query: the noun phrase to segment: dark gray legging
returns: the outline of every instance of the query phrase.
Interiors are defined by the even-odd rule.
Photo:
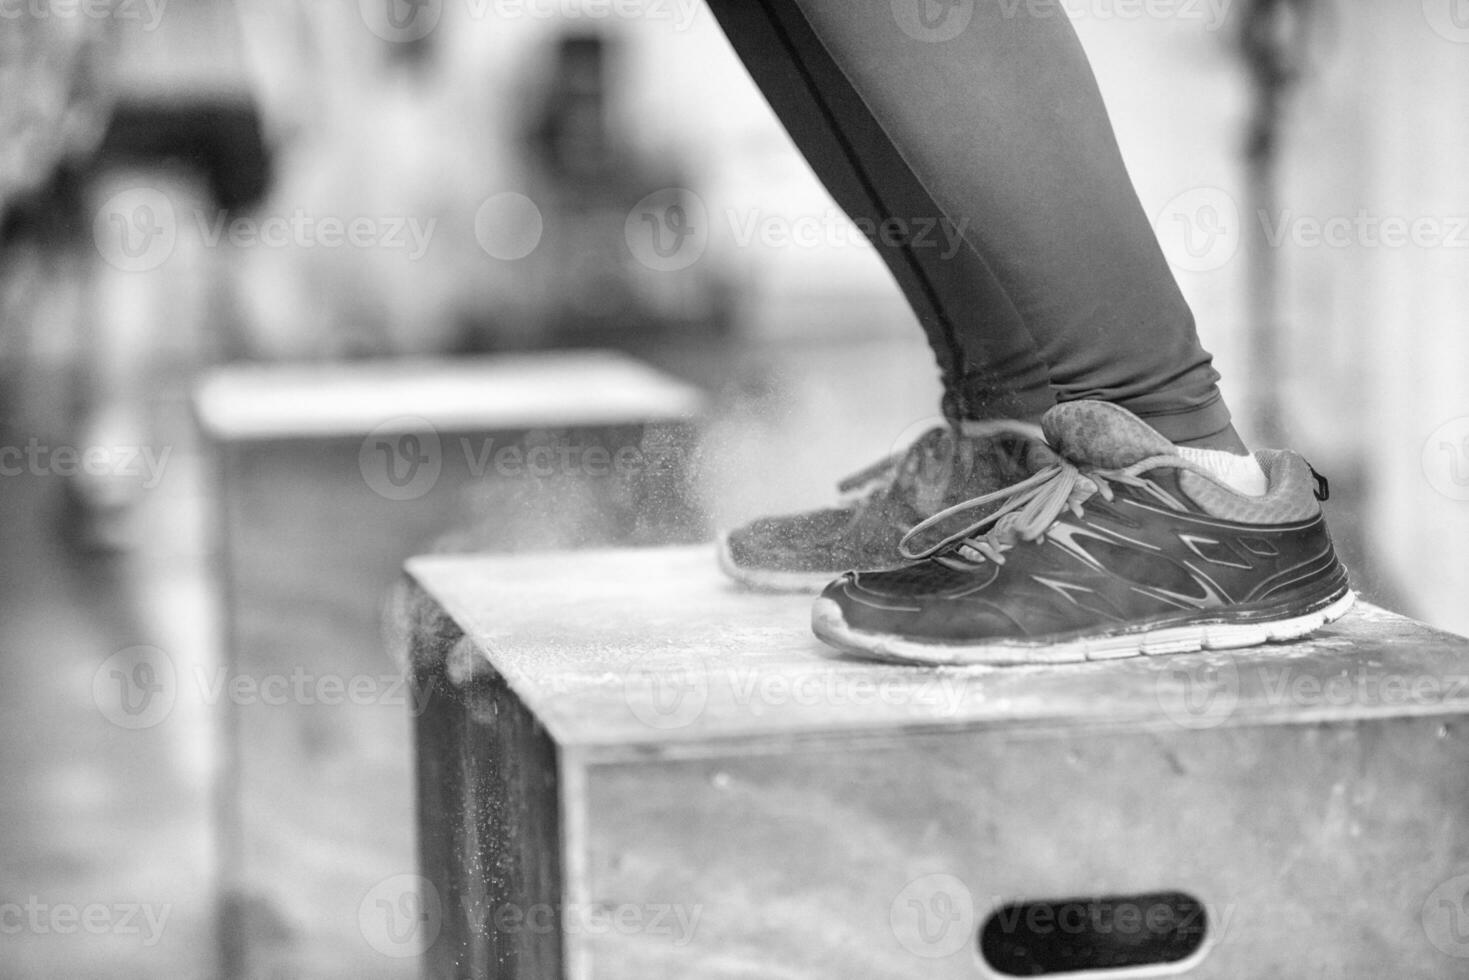
[[[1063,7],[1045,0],[708,0],[730,42],[808,161],[841,207],[871,238],[921,321],[939,363],[945,387],[945,412],[952,418],[1034,417],[1058,400],[1093,398],[1123,404],[1175,441],[1200,439],[1226,429],[1231,418],[1217,388],[1218,377],[1126,172],[1094,76]],[[954,251],[945,232],[962,234],[963,246]]]

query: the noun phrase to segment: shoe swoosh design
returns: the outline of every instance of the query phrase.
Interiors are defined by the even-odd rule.
[[[1151,633],[1184,631],[1172,646],[1188,646],[1233,645],[1290,637],[1343,613],[1352,600],[1345,570],[1336,557],[1319,504],[1301,502],[1294,488],[1310,484],[1309,467],[1295,454],[1281,453],[1269,459],[1279,490],[1273,498],[1240,498],[1240,511],[1278,510],[1280,521],[1238,521],[1206,511],[1187,491],[1185,479],[1198,481],[1202,472],[1176,455],[1151,457],[1118,469],[1083,467],[1064,460],[1006,490],[960,504],[920,524],[903,540],[908,565],[886,571],[849,573],[827,587],[813,616],[819,636],[851,652],[930,662],[1029,662],[1039,648],[1071,644],[1077,660],[1105,639],[1108,656],[1118,655],[1117,637],[1137,636],[1140,653]]]

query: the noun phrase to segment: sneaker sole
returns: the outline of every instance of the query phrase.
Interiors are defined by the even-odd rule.
[[[718,536],[717,548],[718,564],[723,572],[742,586],[757,591],[775,593],[818,593],[843,573],[845,569],[823,572],[797,572],[743,567],[735,562],[728,541],[728,534],[722,534]]]
[[[1298,639],[1343,616],[1355,602],[1356,594],[1349,589],[1312,612],[1273,620],[1242,623],[1214,622],[1161,628],[1129,633],[1075,638],[1050,644],[989,643],[971,644],[926,643],[898,636],[853,630],[846,623],[840,607],[833,599],[819,598],[812,607],[812,629],[820,639],[842,650],[873,659],[906,664],[1003,666],[1076,663],[1213,650],[1235,649]]]

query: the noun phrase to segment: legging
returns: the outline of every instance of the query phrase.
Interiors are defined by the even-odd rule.
[[[805,158],[837,202],[871,240],[915,311],[936,356],[945,390],[944,411],[952,419],[1035,418],[1057,401],[1087,398],[1120,403],[1176,442],[1202,439],[1231,425],[1214,368],[1125,169],[1096,81],[1064,9],[1057,0],[708,0],[726,36]]]

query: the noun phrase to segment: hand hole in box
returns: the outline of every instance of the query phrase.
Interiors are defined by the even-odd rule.
[[[1006,903],[991,913],[981,928],[979,938],[980,954],[986,966],[999,976],[1105,977],[1109,980],[1174,974],[1190,967],[1202,956],[1208,927],[1208,912],[1198,899],[1178,891],[1145,894]]]

